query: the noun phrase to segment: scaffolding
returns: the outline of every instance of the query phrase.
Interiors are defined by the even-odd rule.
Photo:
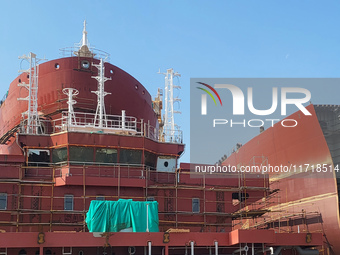
[[[321,213],[318,211],[307,211],[303,209],[302,211],[289,210],[288,206],[292,207],[296,204],[303,202],[307,205],[310,205],[314,202],[308,198],[294,202],[290,202],[282,201],[282,192],[278,189],[272,187],[276,186],[279,187],[281,181],[272,176],[268,179],[269,183],[263,185],[268,187],[268,191],[263,193],[263,197],[254,203],[248,204],[246,199],[244,206],[234,214],[239,215],[239,217],[235,219],[233,227],[237,229],[239,228],[244,229],[274,229],[279,233],[297,233],[304,232],[308,233],[313,232],[320,233],[324,233],[322,224],[323,222]],[[263,156],[255,156],[249,161],[248,166],[268,166],[268,158]],[[243,176],[240,176],[240,194],[242,191]],[[310,230],[309,225],[314,225],[313,231]]]
[[[119,164],[91,166],[86,162],[82,165],[73,165],[69,164],[49,166],[43,166],[1,165],[2,169],[11,168],[11,176],[0,179],[1,186],[12,192],[8,194],[8,210],[0,211],[0,229],[19,232],[31,230],[37,228],[42,228],[46,231],[70,230],[75,231],[86,231],[85,219],[90,201],[99,197],[106,200],[130,199],[141,201],[152,199],[159,202],[160,229],[164,231],[170,228],[188,228],[198,231],[211,231],[216,232],[232,230],[232,219],[243,217],[242,213],[236,211],[235,207],[229,199],[231,193],[248,192],[254,192],[258,194],[266,191],[268,187],[259,186],[257,181],[252,184],[252,180],[245,181],[247,186],[238,186],[238,177],[234,176],[233,184],[228,186],[221,184],[214,185],[211,179],[206,178],[204,174],[194,174],[181,168],[171,173],[155,171],[144,165],[127,165]],[[57,184],[62,180],[68,180],[77,180],[77,184],[73,185],[74,197],[74,210],[67,211],[63,208],[64,200],[65,185]],[[112,182],[111,187],[103,189],[102,194],[94,194],[95,190],[100,190],[100,186],[94,186],[90,178],[99,178],[103,181],[108,180]],[[199,211],[193,212],[192,206],[193,198],[199,198]],[[261,198],[253,196],[251,200],[257,200]],[[247,201],[239,201],[244,206]],[[127,181],[130,187],[125,186]],[[191,178],[198,180],[193,182]],[[130,190],[134,190],[131,194]]]

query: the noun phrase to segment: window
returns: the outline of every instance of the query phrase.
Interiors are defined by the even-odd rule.
[[[65,195],[64,198],[64,210],[68,211],[72,211],[73,209],[74,203],[73,199],[74,201],[74,199],[73,195]]]
[[[249,194],[247,193],[242,192],[238,193],[232,193],[232,200],[237,200],[241,202],[245,201],[248,197],[249,199]]]
[[[7,208],[7,193],[0,193],[0,210],[6,210]]]
[[[120,163],[127,164],[141,164],[141,161],[142,151],[138,150],[125,149],[121,149],[120,152],[120,158],[119,156]]]
[[[192,212],[195,213],[199,213],[200,211],[200,205],[199,201],[200,202],[199,198],[192,198]]]
[[[94,149],[91,147],[82,147],[72,146],[71,145],[69,155],[70,153],[70,161],[71,161],[82,164],[85,162],[91,162],[95,161],[93,159]]]
[[[27,254],[26,250],[22,249],[21,249],[18,254],[21,255],[26,255]]]
[[[105,201],[105,197],[103,196],[97,196],[96,199],[98,201]]]
[[[151,202],[155,201],[155,198],[153,197],[148,197],[147,196],[146,201],[150,201]]]
[[[96,162],[105,163],[117,163],[117,149],[101,148],[97,148],[96,151]]]
[[[40,165],[45,165],[49,163],[50,163],[50,152],[49,150],[33,149],[28,149],[28,161],[29,165],[39,166]]]
[[[146,151],[144,153],[144,164],[147,166],[152,167],[150,168],[154,169],[156,168],[157,160],[157,155],[153,153]]]
[[[67,148],[65,147],[61,147],[63,148],[53,149],[52,152],[52,159],[53,163],[66,162],[67,160]]]

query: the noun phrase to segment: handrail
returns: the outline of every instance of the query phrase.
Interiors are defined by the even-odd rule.
[[[160,129],[142,120],[138,122],[136,117],[119,115],[107,115],[101,126],[99,126],[99,122],[95,114],[91,113],[76,112],[69,115],[69,113],[64,111],[60,119],[48,120],[40,119],[41,127],[38,129],[41,134],[54,134],[62,132],[80,132],[103,133],[109,133],[126,135],[147,137],[148,138],[155,141],[169,143],[174,143],[183,144],[183,136],[181,130],[174,130],[170,132],[171,137],[168,137],[166,133],[161,133]],[[25,122],[21,122],[20,127],[20,133],[24,133]]]

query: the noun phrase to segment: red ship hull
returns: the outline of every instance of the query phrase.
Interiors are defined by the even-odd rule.
[[[43,115],[54,119],[59,118],[61,112],[68,109],[67,98],[62,91],[65,88],[73,88],[79,90],[79,95],[76,99],[75,111],[89,112],[91,113],[95,112],[97,103],[97,96],[90,91],[97,91],[97,81],[91,77],[97,75],[97,69],[91,64],[88,69],[81,68],[81,63],[84,61],[91,63],[99,64],[97,59],[81,57],[70,57],[50,61],[39,65],[38,111]],[[157,122],[157,117],[152,108],[152,100],[148,91],[133,77],[119,68],[109,63],[105,63],[105,76],[112,79],[105,82],[105,91],[112,94],[106,97],[106,113],[112,115],[121,114],[121,110],[125,109],[127,115],[133,116],[139,119],[143,119],[147,124],[148,120],[152,126],[156,126]],[[0,142],[5,143],[10,135],[15,132],[11,129],[19,124],[22,117],[21,114],[27,110],[27,101],[18,101],[18,98],[23,98],[28,96],[28,91],[23,87],[17,86],[21,82],[29,83],[27,73],[23,73],[16,78],[10,85],[7,98],[2,104],[0,108]]]
[[[227,158],[222,164],[227,165],[244,166],[255,165],[256,158],[266,165],[277,166],[281,165],[291,167],[291,174],[283,173],[270,173],[270,188],[278,193],[269,198],[267,206],[261,205],[274,212],[264,215],[265,218],[249,223],[255,228],[264,228],[273,227],[282,232],[321,232],[324,236],[325,247],[331,250],[336,254],[340,253],[340,243],[338,242],[340,235],[339,210],[339,203],[336,173],[337,162],[333,162],[332,156],[323,131],[319,124],[321,112],[317,114],[312,104],[307,107],[313,116],[306,116],[300,112],[297,112],[287,118],[298,120],[298,126],[294,128],[287,128],[277,124],[252,139]],[[317,171],[317,163],[328,168],[324,173]],[[310,167],[306,173],[307,163]],[[314,171],[310,168],[314,164]],[[316,214],[309,217],[308,214]]]

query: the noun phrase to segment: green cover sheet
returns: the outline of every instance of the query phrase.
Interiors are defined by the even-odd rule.
[[[86,220],[87,226],[90,232],[118,232],[127,228],[132,228],[132,232],[146,232],[147,226],[147,209],[148,211],[149,232],[159,232],[158,205],[158,201],[145,201],[147,202],[134,201],[131,199],[126,200],[124,199],[120,199],[117,201],[102,201],[92,200],[87,214],[86,215]]]

